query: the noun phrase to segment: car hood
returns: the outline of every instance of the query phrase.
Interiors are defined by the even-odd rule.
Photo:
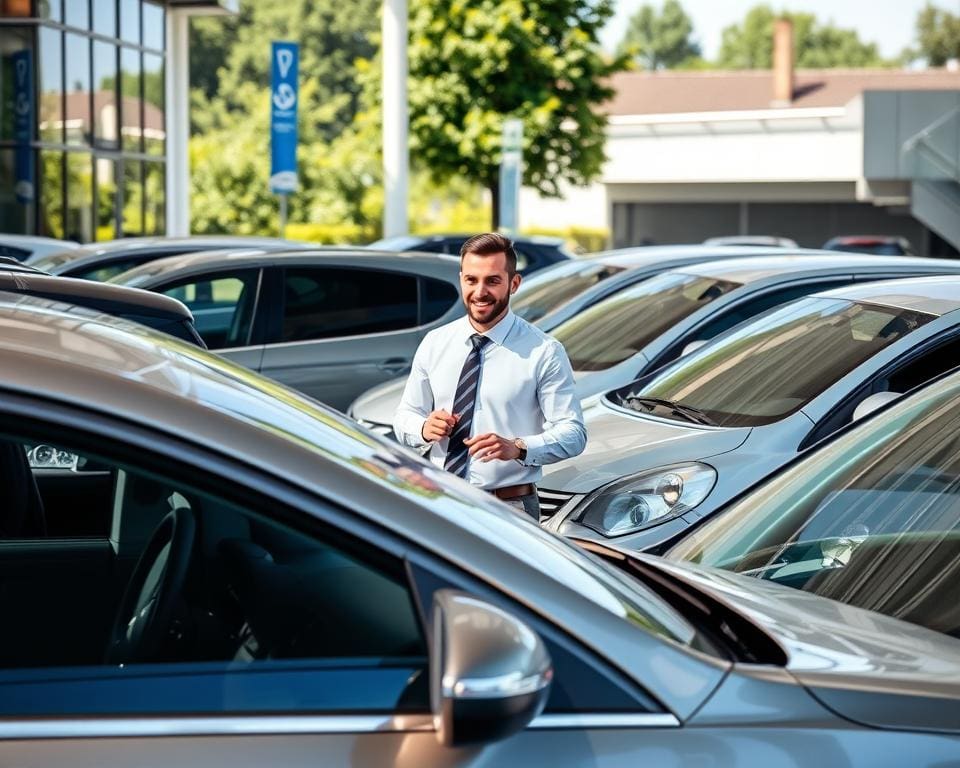
[[[358,397],[352,404],[348,410],[348,414],[353,418],[359,421],[372,424],[392,425],[396,412],[401,400],[407,377],[405,376],[384,383],[368,390]]]
[[[591,400],[584,412],[587,435],[587,444],[584,452],[574,459],[545,467],[542,483],[545,488],[558,491],[584,493],[630,474],[674,463],[701,460],[733,450],[742,444],[750,432],[750,428],[715,428],[624,412],[615,409],[601,401]]]
[[[721,570],[619,550],[631,558],[664,571],[723,602],[759,626],[782,647],[787,657],[786,670],[826,706],[844,718],[875,727],[914,730],[960,731],[960,640],[952,637],[876,613],[766,581]]]

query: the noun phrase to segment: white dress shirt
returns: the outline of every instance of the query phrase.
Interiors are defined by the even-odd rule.
[[[569,360],[560,342],[508,311],[499,323],[484,334],[492,343],[485,344],[473,418],[472,435],[491,432],[508,439],[521,438],[528,448],[525,461],[494,459],[486,462],[469,458],[466,477],[471,484],[487,489],[537,482],[542,476],[541,466],[578,455],[586,445],[586,431]],[[426,445],[422,432],[426,418],[432,410],[443,409],[451,412],[462,366],[472,348],[470,337],[477,332],[466,316],[428,333],[418,348],[394,422],[394,430],[400,443],[413,447]],[[429,456],[434,464],[443,467],[448,445],[447,438],[433,443]]]

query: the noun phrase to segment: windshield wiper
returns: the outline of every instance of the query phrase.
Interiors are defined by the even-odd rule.
[[[694,423],[712,426],[719,426],[718,423],[701,410],[692,406],[659,398],[632,395],[621,399],[621,404],[633,410],[652,412],[656,407],[661,407],[679,415]]]

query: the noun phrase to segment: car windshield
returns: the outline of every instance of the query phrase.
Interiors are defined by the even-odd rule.
[[[551,332],[564,346],[575,371],[596,371],[611,367],[631,357],[664,331],[710,302],[737,287],[738,283],[710,277],[668,272],[621,290],[583,311],[560,325]]]
[[[956,599],[956,586],[960,573],[960,375],[955,374],[936,383],[830,443],[748,494],[720,515],[695,531],[668,553],[668,558],[693,561],[769,580],[960,636],[960,611]]]
[[[882,255],[904,255],[905,251],[902,247],[895,243],[868,243],[864,244],[856,243],[845,243],[834,247],[833,249],[846,252],[859,253]]]
[[[515,313],[529,322],[534,322],[588,288],[623,270],[624,268],[601,263],[581,262],[570,262],[560,264],[526,290],[522,290],[511,300],[511,308]]]
[[[44,255],[30,261],[30,266],[43,271],[50,272],[67,263],[88,257],[94,255],[97,251],[91,248],[77,248],[66,250],[58,251]]]
[[[609,393],[608,399],[621,405],[637,398],[656,398],[698,409],[719,426],[758,426],[779,420],[798,410],[867,359],[932,319],[932,315],[903,309],[865,304],[841,299],[809,298],[795,301],[743,325],[685,357],[656,376]]]

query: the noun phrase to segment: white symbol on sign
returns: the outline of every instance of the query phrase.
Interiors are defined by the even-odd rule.
[[[18,85],[23,86],[25,84],[27,73],[27,61],[24,59],[19,59],[16,63],[15,67],[16,71]]]
[[[278,65],[281,77],[285,79],[293,62],[293,51],[289,49],[278,49],[276,52]]]
[[[277,109],[282,110],[287,110],[292,109],[296,102],[297,98],[296,94],[292,86],[286,83],[281,83],[277,88],[273,96],[273,102]]]

